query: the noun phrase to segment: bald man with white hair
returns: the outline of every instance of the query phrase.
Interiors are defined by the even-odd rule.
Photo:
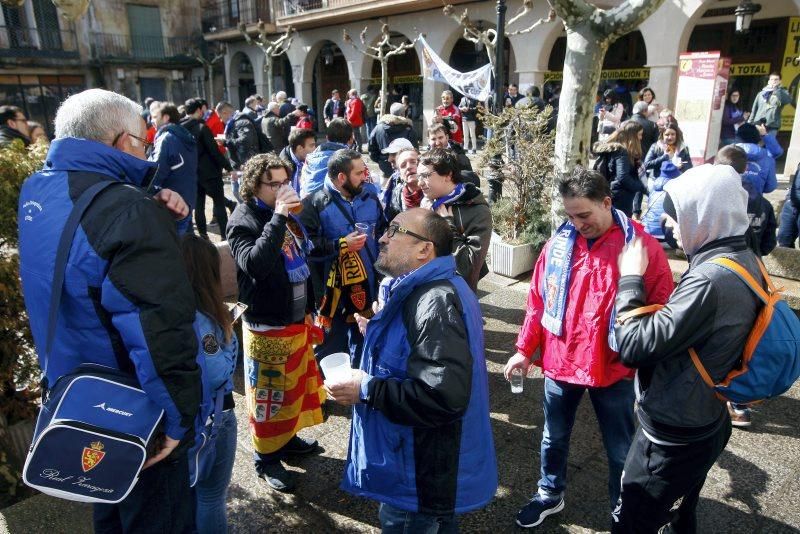
[[[269,102],[267,105],[267,110],[261,125],[263,132],[270,141],[276,154],[280,153],[288,144],[288,134],[292,126],[296,124],[299,118],[306,113],[298,110],[294,110],[284,117],[280,117],[280,109],[281,105],[277,102]],[[287,96],[283,93],[284,101]]]

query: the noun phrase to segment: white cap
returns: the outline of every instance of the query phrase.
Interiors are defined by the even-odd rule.
[[[394,140],[384,149],[382,151],[383,154],[395,154],[402,150],[407,148],[412,149],[414,148],[411,142],[407,139],[401,137]]]

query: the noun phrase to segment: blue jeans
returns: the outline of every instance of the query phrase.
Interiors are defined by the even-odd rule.
[[[611,507],[615,506],[619,496],[622,472],[635,430],[634,425],[633,409],[635,397],[633,380],[622,380],[607,387],[597,388],[576,385],[545,378],[545,392],[543,404],[545,419],[541,449],[541,478],[538,486],[551,494],[562,494],[566,487],[566,476],[570,437],[578,407],[584,393],[588,390],[599,424],[609,464],[609,476],[608,485]]]
[[[796,209],[787,198],[784,204],[780,216],[780,221],[777,236],[778,245],[782,247],[794,248],[795,242],[800,234],[800,212]]]
[[[234,409],[222,413],[219,429],[215,443],[216,449],[215,464],[207,477],[198,481],[194,488],[196,500],[196,518],[197,532],[201,534],[226,533],[227,529],[226,503],[228,487],[231,479],[237,444],[237,422]]]
[[[369,138],[373,130],[377,124],[377,115],[372,117],[367,117],[365,121],[366,133],[367,141]]]
[[[192,212],[190,207],[189,215],[183,219],[176,221],[176,228],[178,236],[181,237],[188,233],[193,233],[192,216]]]
[[[405,511],[381,502],[379,509],[379,518],[383,534],[438,534],[459,533],[457,518],[453,515],[447,515],[439,516]]]
[[[358,328],[357,323],[347,323],[341,315],[337,314],[332,320],[331,330],[325,333],[323,342],[315,347],[315,355],[318,361],[328,355],[341,352],[349,353],[351,357],[351,363],[353,368],[359,368],[364,339]]]

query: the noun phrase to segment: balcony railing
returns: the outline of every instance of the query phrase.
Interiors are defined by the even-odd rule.
[[[276,3],[278,7],[278,17],[298,15],[319,10],[366,3],[362,0],[278,0]]]
[[[270,6],[270,0],[218,0],[205,4],[203,9],[202,22],[202,32],[209,33],[234,29],[241,23],[250,24],[256,23],[260,20],[268,23],[272,21]]]
[[[58,31],[49,29],[45,31],[40,31],[36,28],[28,28],[12,26],[0,26],[0,57],[21,57],[64,58],[79,58],[76,34],[72,31]]]
[[[201,37],[197,36],[167,37],[139,35],[123,35],[99,33],[94,33],[92,41],[92,59],[116,61],[133,61],[163,63],[193,63],[194,48],[201,45]]]

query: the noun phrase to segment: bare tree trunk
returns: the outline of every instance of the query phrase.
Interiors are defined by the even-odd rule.
[[[271,99],[273,94],[273,58],[265,54],[265,67],[267,79],[267,89],[268,95],[266,95],[266,99]]]
[[[208,92],[207,99],[210,108],[214,106],[213,91],[214,85],[213,74],[214,68],[213,64],[209,64],[207,68],[208,68]]]
[[[379,117],[383,115],[388,112],[387,108],[388,96],[388,58],[380,58],[381,70],[381,102],[380,113]]]

